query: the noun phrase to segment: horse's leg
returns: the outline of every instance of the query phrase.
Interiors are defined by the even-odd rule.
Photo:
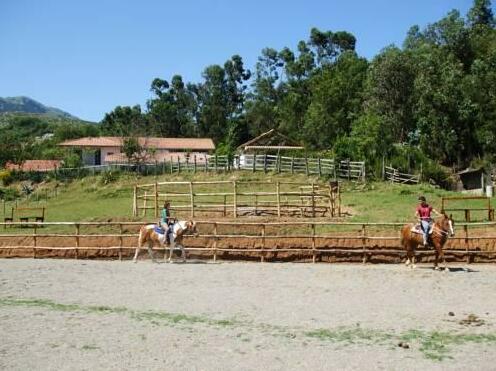
[[[153,262],[155,263],[156,262],[154,257],[152,249],[153,245],[153,242],[150,240],[149,239],[148,246],[148,252],[150,257],[152,261]]]
[[[138,244],[136,248],[135,253],[133,260],[134,263],[137,263],[137,260],[139,252],[141,247],[142,241],[142,230],[140,229],[138,240]]]
[[[440,253],[440,249],[439,249],[437,244],[435,244],[435,255],[434,268],[435,270],[439,270],[438,262]]]
[[[175,247],[175,240],[174,242],[172,238],[171,237],[170,244],[169,255],[168,262],[170,263],[172,262],[173,252],[173,251]]]
[[[439,255],[442,261],[443,267],[444,272],[448,272],[449,270],[447,266],[447,262],[446,261],[445,256],[442,245],[439,245]]]
[[[184,264],[185,261],[186,263],[186,252],[183,245],[182,246],[182,242],[179,246],[180,246],[182,259]]]

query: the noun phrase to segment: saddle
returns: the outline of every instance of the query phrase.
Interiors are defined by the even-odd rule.
[[[420,223],[418,223],[413,225],[412,224],[411,232],[414,233],[419,234],[423,234],[423,231],[421,226]],[[433,230],[433,226],[432,224],[428,232],[429,235],[432,234]]]
[[[159,226],[155,226],[154,231],[156,233],[163,235],[165,234],[165,230],[161,227]]]

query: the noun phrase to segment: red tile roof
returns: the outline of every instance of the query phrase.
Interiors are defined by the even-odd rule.
[[[7,163],[5,166],[6,169],[11,170],[34,171],[50,171],[60,167],[62,162],[58,160],[25,160],[20,166],[19,164]]]
[[[148,148],[164,149],[201,150],[214,150],[215,146],[211,138],[165,138],[143,137],[139,137],[138,139],[141,146]],[[70,147],[121,147],[124,138],[120,137],[88,137],[72,140],[68,140],[61,143],[58,145]]]

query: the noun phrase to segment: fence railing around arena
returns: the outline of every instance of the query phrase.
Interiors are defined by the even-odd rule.
[[[197,237],[206,240],[205,246],[188,246],[188,239],[197,238],[193,236],[186,236],[185,250],[209,252],[215,262],[219,253],[227,252],[236,253],[258,253],[261,263],[265,260],[268,253],[290,252],[288,253],[306,253],[312,256],[312,260],[315,264],[318,255],[324,253],[336,253],[357,254],[362,257],[362,262],[366,263],[375,254],[394,254],[403,256],[404,252],[399,243],[400,239],[399,234],[393,235],[373,235],[368,233],[368,229],[380,227],[385,228],[398,228],[405,223],[371,223],[349,222],[309,222],[303,221],[258,223],[253,222],[205,221],[196,221],[200,233]],[[32,233],[0,233],[0,240],[19,238],[24,239],[32,239],[32,243],[28,245],[0,245],[0,249],[31,249],[33,253],[32,257],[36,259],[38,250],[73,250],[75,259],[79,257],[79,252],[85,250],[118,250],[118,259],[122,260],[123,250],[134,250],[137,244],[132,246],[124,246],[124,239],[137,239],[139,233],[126,231],[125,226],[142,226],[144,222],[35,222],[23,223],[16,222],[12,223],[0,223],[0,225],[25,227],[32,229]],[[496,241],[496,234],[482,235],[476,231],[472,236],[468,233],[470,228],[491,227],[496,227],[496,222],[484,223],[463,223],[459,225],[463,231],[462,237],[451,237],[450,241],[457,241],[458,248],[445,249],[446,253],[460,254],[464,255],[467,263],[472,262],[474,256],[483,254],[487,256],[496,256],[496,251],[483,251],[478,247],[471,247],[470,241],[479,240],[487,240]],[[218,241],[248,239],[258,241],[258,247],[242,248],[235,248],[230,244],[226,247],[218,246]],[[115,238],[119,244],[110,246],[85,246],[80,243],[86,238],[105,238]],[[307,241],[308,245],[304,247],[290,247],[280,248],[268,241],[277,240],[303,239]],[[333,246],[317,247],[317,241],[322,239],[344,241],[360,241],[352,247],[344,248],[339,246],[339,242]],[[118,227],[119,233],[81,233],[81,227]],[[40,228],[51,226],[70,227],[74,228],[72,233],[40,232]],[[63,238],[65,246],[43,246],[38,242],[43,238]],[[248,227],[256,233],[236,233],[220,232],[218,227],[231,226],[238,230],[242,227]],[[327,231],[323,233],[317,233],[317,227],[339,228],[348,227],[353,228],[354,232],[344,232],[339,230],[332,234]],[[398,245],[386,248],[368,245],[370,241],[389,241],[398,241]],[[289,227],[299,228],[308,227],[310,231],[291,234],[283,233]],[[203,226],[210,226],[211,233],[202,233]],[[434,250],[418,250],[422,254],[434,254]],[[267,233],[267,229],[277,227],[276,233]],[[73,239],[74,245],[67,247],[67,239]],[[163,252],[165,248],[153,248]]]
[[[293,182],[277,182],[265,181],[261,182],[247,181],[197,181],[195,182],[159,182],[148,184],[135,185],[133,195],[133,216],[146,216],[148,210],[152,210],[155,217],[159,216],[159,208],[164,201],[170,201],[172,205],[171,209],[176,211],[187,211],[190,217],[194,218],[197,211],[213,213],[217,212],[225,216],[229,213],[236,219],[240,214],[261,215],[273,215],[279,217],[292,214],[311,217],[327,215],[331,217],[341,216],[341,203],[340,188],[338,182],[330,182],[326,184]]]

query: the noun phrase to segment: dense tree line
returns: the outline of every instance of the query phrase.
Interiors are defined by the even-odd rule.
[[[475,159],[493,160],[496,155],[496,31],[490,0],[476,0],[465,18],[454,9],[442,19],[421,29],[416,25],[409,30],[402,47],[387,46],[371,62],[357,55],[355,48],[356,40],[352,33],[312,30],[307,41],[300,41],[295,50],[286,47],[280,50],[264,48],[252,73],[246,69],[240,56],[235,55],[223,65],[212,65],[204,69],[202,82],[186,84],[179,75],[173,76],[170,82],[157,78],[151,84],[153,98],[148,101],[145,113],[138,107],[118,107],[103,119],[102,128],[105,133],[128,135],[138,132],[151,135],[212,137],[223,151],[231,151],[240,143],[271,128],[277,128],[285,134],[305,144],[309,151],[325,151],[337,156],[377,160],[410,150],[444,165],[466,166]]]

